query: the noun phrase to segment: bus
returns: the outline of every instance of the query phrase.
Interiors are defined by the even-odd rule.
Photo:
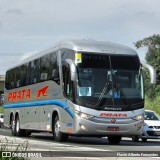
[[[151,74],[151,83],[155,83],[156,78],[156,74],[153,67],[144,63],[144,65],[141,63],[137,54],[133,49],[122,45],[109,42],[103,42],[87,40],[65,40],[50,48],[42,52],[38,53],[32,57],[27,59],[21,63],[7,70],[5,78],[4,101],[4,122],[5,126],[10,127],[13,136],[28,136],[34,132],[48,132],[53,133],[53,137],[57,142],[65,141],[70,136],[84,136],[107,137],[110,144],[119,144],[123,136],[133,136],[140,135],[142,132],[144,121],[144,96],[143,67],[148,68]]]

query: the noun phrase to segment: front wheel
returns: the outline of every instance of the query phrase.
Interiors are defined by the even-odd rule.
[[[55,141],[59,142],[63,142],[67,140],[66,139],[68,138],[68,135],[61,132],[60,129],[61,128],[60,121],[58,115],[57,115],[54,120],[53,125],[53,136],[55,140]]]
[[[121,140],[122,137],[120,136],[108,136],[108,140],[110,144],[119,144]]]

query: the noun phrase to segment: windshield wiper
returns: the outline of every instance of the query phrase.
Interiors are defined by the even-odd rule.
[[[97,108],[97,107],[100,103],[109,85],[109,83],[107,82],[104,87],[100,95],[96,104],[95,103],[95,108]]]
[[[100,103],[103,98],[104,95],[109,85],[109,81],[107,81],[100,95],[96,104],[95,103],[95,108],[97,108],[97,107]],[[110,56],[109,57],[109,61],[110,65],[111,75],[112,77],[112,66]],[[112,91],[113,89],[113,81],[112,83]]]

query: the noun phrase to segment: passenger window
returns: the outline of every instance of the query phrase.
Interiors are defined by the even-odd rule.
[[[51,79],[57,83],[58,84],[60,84],[59,71],[58,60],[57,56],[57,52],[54,52],[50,54],[51,58],[50,59],[50,79]]]

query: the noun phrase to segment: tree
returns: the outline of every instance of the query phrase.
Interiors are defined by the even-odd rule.
[[[155,67],[157,74],[157,83],[156,85],[152,85],[150,84],[148,78],[149,80],[149,74],[146,70],[144,74],[145,83],[145,87],[146,95],[151,99],[155,98],[156,96],[160,96],[160,35],[158,34],[153,34],[155,35],[142,39],[144,40],[140,40],[135,43],[135,47],[137,48],[141,48],[146,47],[147,49],[146,57],[145,58],[146,62],[154,67]]]

